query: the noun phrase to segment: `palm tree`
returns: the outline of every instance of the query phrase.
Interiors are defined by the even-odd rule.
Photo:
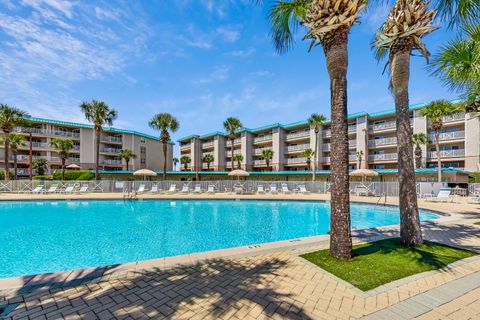
[[[45,173],[46,172],[48,163],[46,159],[44,158],[34,158],[32,164],[32,169],[35,170],[35,174],[38,176],[43,176]]]
[[[430,139],[429,138],[426,134],[422,133],[414,133],[412,136],[412,141],[415,146],[415,167],[417,168],[421,168],[423,167],[422,160],[422,154],[421,145],[426,145],[431,143]]]
[[[99,169],[99,162],[100,136],[104,125],[112,126],[113,122],[117,117],[117,111],[109,107],[106,103],[102,101],[93,100],[90,102],[84,102],[79,106],[85,116],[86,120],[92,123],[94,127],[95,135],[96,150],[95,157],[95,176],[97,181],[100,180]]]
[[[421,110],[421,115],[425,117],[430,121],[432,130],[434,131],[436,151],[437,161],[438,182],[441,182],[442,176],[442,170],[439,140],[440,133],[443,127],[443,117],[459,112],[460,108],[456,105],[448,101],[442,100],[438,100],[430,103]]]
[[[20,134],[11,133],[10,136],[10,145],[13,156],[14,162],[14,179],[17,180],[17,163],[18,149],[21,147],[26,146],[26,141],[27,143],[26,137]]]
[[[308,169],[311,170],[312,170],[311,165],[311,160],[315,153],[311,148],[308,148],[303,151],[303,155],[306,159]],[[313,175],[313,172],[312,173]]]
[[[237,162],[237,169],[241,169],[241,163],[244,159],[243,155],[241,154],[235,154],[232,159],[232,169],[233,167],[233,163],[236,162]]]
[[[326,120],[326,118],[322,115],[320,115],[315,113],[310,116],[308,120],[308,122],[309,126],[314,128],[315,136],[315,144],[314,142],[315,147],[314,151],[318,150],[318,145],[319,137],[318,137],[320,130],[321,127]],[[315,152],[314,155],[314,161],[313,168],[312,181],[315,181],[316,177],[316,168],[318,161],[317,152]]]
[[[149,124],[153,129],[161,131],[160,139],[163,145],[164,166],[163,167],[163,179],[166,180],[167,164],[167,154],[168,142],[169,144],[171,139],[170,136],[170,132],[176,132],[179,127],[179,122],[175,117],[168,113],[161,113],[155,115]]]
[[[175,157],[171,160],[173,161],[174,168],[174,170],[179,162],[179,159]]]
[[[464,26],[462,29],[462,34],[441,47],[439,52],[433,57],[431,67],[432,74],[439,77],[450,89],[461,93],[466,101],[466,112],[480,112],[480,70],[479,66],[480,62],[480,23]]]
[[[357,151],[356,154],[356,155],[358,159],[358,169],[361,169],[362,161],[364,154],[363,150],[359,150],[361,151]]]
[[[261,158],[266,161],[267,170],[270,166],[270,161],[273,157],[274,153],[273,150],[269,149],[263,149],[262,151]]]
[[[236,132],[241,129],[243,125],[239,119],[231,117],[230,117],[225,120],[223,124],[224,128],[227,133],[229,140],[230,138],[231,144],[231,151],[232,171],[233,169],[234,145],[234,141],[236,136]]]
[[[405,245],[419,245],[423,243],[420,225],[417,200],[415,172],[413,157],[413,144],[411,139],[413,132],[410,124],[409,107],[409,94],[408,90],[410,66],[410,56],[415,48],[428,60],[429,54],[421,39],[435,29],[431,24],[436,12],[432,10],[428,12],[428,4],[423,0],[397,0],[390,12],[385,23],[377,32],[373,45],[376,50],[376,55],[379,60],[388,55],[388,62],[390,69],[390,86],[395,98],[396,118],[396,131],[397,139],[399,180],[400,194],[400,218],[401,222],[400,231],[401,242]]]
[[[291,48],[294,43],[294,32],[298,26],[302,26],[307,30],[303,39],[311,40],[309,51],[317,44],[322,45],[326,58],[327,69],[330,78],[332,126],[331,187],[331,212],[330,251],[333,256],[340,259],[352,259],[352,243],[350,226],[348,156],[347,90],[347,81],[348,51],[347,47],[349,31],[365,5],[365,0],[352,0],[348,1],[336,0],[286,0],[274,2],[270,10],[271,32],[277,52],[282,53]]]
[[[128,149],[123,149],[119,151],[119,156],[120,158],[125,160],[126,165],[126,169],[128,172],[129,168],[129,163],[131,159],[135,159],[136,157],[136,155],[132,150]]]
[[[62,172],[62,180],[64,180],[64,176],[66,159],[68,158],[70,154],[72,149],[74,148],[74,144],[72,140],[68,139],[60,138],[53,138],[51,142],[52,147],[53,147],[58,154],[61,160]]]
[[[14,108],[9,106],[5,104],[0,104],[0,128],[3,132],[4,144],[4,172],[5,170],[4,179],[9,181],[9,155],[10,139],[10,135],[14,128],[25,124],[27,120],[23,119],[27,116],[27,113],[19,109]]]
[[[191,160],[192,159],[188,156],[182,156],[180,159],[180,163],[184,165],[184,171],[188,171],[188,164],[190,164]]]
[[[214,156],[211,154],[207,154],[202,158],[202,162],[203,162],[207,163],[207,169],[209,172],[210,168],[210,164],[214,161]]]

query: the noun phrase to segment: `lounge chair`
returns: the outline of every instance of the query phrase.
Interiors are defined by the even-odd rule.
[[[40,186],[36,186],[31,192],[32,193],[34,193],[38,194],[43,192],[44,190],[44,186],[42,185],[38,185]]]
[[[440,188],[440,190],[436,197],[435,195],[429,194],[424,195],[424,199],[425,201],[438,202],[448,202],[452,200],[451,195],[451,188]]]
[[[183,185],[182,190],[179,192],[184,193],[189,193],[190,191],[189,187],[187,186],[189,185]]]
[[[355,193],[356,196],[368,196],[372,193],[371,192],[366,186],[362,185],[359,185],[355,186],[353,193]]]
[[[292,192],[288,189],[288,185],[286,183],[282,183],[281,188],[282,188],[282,192],[286,194],[286,193],[290,193]]]
[[[213,185],[208,185],[207,189],[207,193],[214,194],[215,192],[215,186]]]
[[[63,189],[63,193],[73,193],[74,191],[75,185],[69,184],[71,185],[68,185],[65,189],[64,191]]]
[[[269,190],[271,194],[278,194],[277,185],[275,184],[273,184],[271,185]]]
[[[58,186],[59,185],[55,184],[51,186],[50,187],[46,192],[49,193],[56,193],[58,188]]]
[[[145,184],[141,184],[138,189],[137,192],[137,193],[141,193],[145,192]]]
[[[153,184],[151,188],[150,193],[157,193],[159,192],[158,185],[159,184]]]
[[[201,185],[199,184],[195,185],[195,187],[193,193],[202,193]]]
[[[124,182],[120,182],[116,181],[115,184],[115,190],[116,190],[120,189],[123,193],[124,189]]]
[[[87,193],[89,186],[88,184],[83,184],[79,190],[78,189],[78,193]]]
[[[242,185],[234,185],[233,188],[233,192],[237,194],[242,194],[244,191],[244,189]]]
[[[473,196],[475,197],[470,197],[467,199],[467,203],[472,204],[480,204],[480,196]]]
[[[171,184],[171,185],[168,191],[166,192],[169,193],[175,193],[177,189],[176,184]]]
[[[265,194],[264,186],[260,184],[258,185],[257,186],[257,193],[260,194]]]
[[[311,193],[306,189],[305,185],[299,185],[298,188],[298,193],[302,194],[306,194]]]

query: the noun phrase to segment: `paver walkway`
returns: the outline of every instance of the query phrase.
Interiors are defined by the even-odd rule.
[[[119,277],[104,278],[99,281],[71,287],[36,291],[24,294],[11,294],[0,299],[3,310],[0,316],[6,319],[210,319],[353,319],[369,315],[380,320],[381,311],[390,316],[395,314],[406,319],[418,316],[422,319],[452,318],[456,320],[480,317],[480,256],[470,258],[438,271],[430,272],[378,288],[368,293],[364,293],[348,284],[335,278],[298,257],[301,250],[297,248],[232,259],[218,259],[199,264],[180,266],[164,270],[154,269],[128,273]],[[427,239],[472,249],[480,252],[480,228],[465,219],[444,224],[429,223],[424,229]],[[369,239],[373,236],[382,236],[378,231],[356,232],[357,239]],[[401,308],[408,310],[419,307],[420,312],[397,314]],[[462,291],[462,281],[470,286]],[[442,295],[442,292],[450,292],[449,296]],[[388,234],[396,233],[394,228]]]

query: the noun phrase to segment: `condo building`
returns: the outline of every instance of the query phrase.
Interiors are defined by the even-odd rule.
[[[254,129],[243,128],[237,132],[234,142],[234,154],[240,154],[244,157],[240,168],[249,171],[301,171],[310,170],[307,166],[307,159],[303,156],[304,150],[310,148],[318,154],[317,170],[330,170],[331,135],[330,122],[325,122],[318,135],[318,145],[315,151],[315,133],[306,120],[289,124],[281,124],[277,123]],[[395,110],[372,113],[363,112],[348,116],[349,154],[350,168],[389,169],[397,169],[397,148]],[[443,118],[444,126],[440,135],[440,154],[443,168],[460,168],[470,171],[480,171],[480,120],[465,113],[458,113]],[[231,142],[226,133],[214,132],[203,135],[192,135],[178,140],[180,147],[180,156],[190,156],[191,162],[187,167],[187,171],[206,171],[208,165],[201,160],[207,154],[212,154],[214,159],[210,166],[211,171],[228,171],[239,166],[231,160]],[[422,146],[423,167],[432,168],[437,167],[437,155],[435,150],[434,135],[428,120],[420,114],[424,104],[410,106],[411,123],[414,133],[426,133],[433,143]],[[274,152],[268,167],[266,161],[261,156],[263,149],[270,149]],[[361,153],[361,160],[357,157]]]
[[[19,176],[28,176],[30,169],[30,147],[32,152],[32,158],[45,158],[48,162],[48,172],[61,168],[61,160],[50,142],[55,138],[67,138],[73,140],[74,148],[65,164],[77,164],[81,169],[90,170],[95,169],[95,132],[92,125],[61,121],[29,117],[30,126],[15,128],[15,132],[26,136],[26,145],[20,148],[17,157]],[[163,170],[164,160],[162,144],[157,137],[133,131],[106,127],[102,130],[100,141],[99,164],[101,170],[117,171],[126,169],[126,162],[120,158],[119,153],[121,149],[131,149],[137,157],[129,161],[129,169],[134,170],[146,168],[153,170]],[[167,169],[172,170],[173,143],[169,143],[167,151]],[[3,145],[0,145],[0,162],[3,168],[4,156]],[[13,156],[10,151],[10,168],[13,169]]]

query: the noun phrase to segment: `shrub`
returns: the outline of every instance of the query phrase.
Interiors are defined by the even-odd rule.
[[[64,180],[82,180],[78,178],[86,173],[90,173],[90,172],[85,170],[81,171],[77,170],[74,171],[70,170],[66,170],[65,173]],[[61,169],[58,169],[57,171],[56,169],[53,175],[54,180],[61,180],[62,175],[61,174]]]
[[[0,180],[4,180],[5,177],[3,169],[1,172],[0,170]],[[12,180],[14,178],[14,174],[13,172],[9,172],[10,179]]]
[[[35,180],[53,180],[53,177],[52,176],[40,175],[35,175],[37,176],[33,176],[32,179]]]
[[[469,178],[469,182],[472,183],[480,183],[480,172],[473,172],[475,173],[471,173]]]
[[[96,176],[92,173],[87,171],[88,172],[85,172],[76,179],[77,180],[81,180],[85,181],[94,179],[95,177]]]

